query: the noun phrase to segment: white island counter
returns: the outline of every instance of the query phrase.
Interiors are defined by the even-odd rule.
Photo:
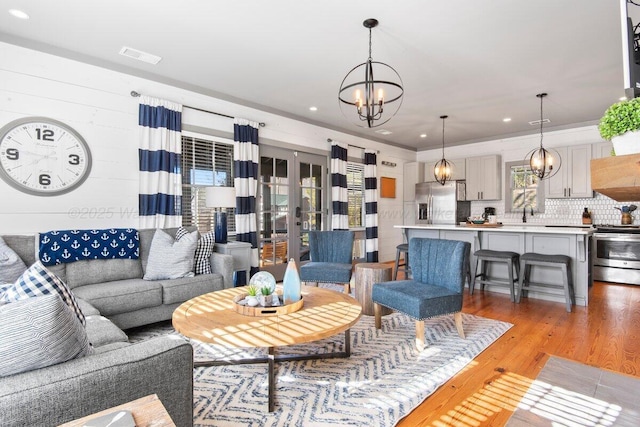
[[[572,260],[571,267],[576,301],[576,305],[586,306],[588,302],[588,292],[592,284],[591,263],[591,240],[592,228],[564,226],[505,225],[499,227],[446,225],[396,225],[395,227],[403,230],[407,239],[418,237],[437,238],[466,241],[471,243],[471,269],[475,268],[475,258],[472,254],[478,249],[488,249],[502,251],[510,251],[518,253],[533,252],[551,255],[568,255]],[[531,279],[535,281],[557,283],[562,282],[559,269],[535,267]],[[564,302],[563,297],[540,294],[530,291],[528,297]],[[490,272],[491,275],[506,278],[507,274],[506,267],[496,264]],[[508,293],[507,288],[486,285],[485,290]]]

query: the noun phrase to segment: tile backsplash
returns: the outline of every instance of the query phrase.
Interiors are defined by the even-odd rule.
[[[545,204],[545,213],[534,212],[533,217],[527,209],[527,223],[537,224],[582,225],[582,214],[586,206],[591,213],[593,224],[621,224],[621,214],[615,207],[634,204],[640,208],[640,202],[617,202],[606,196],[596,193],[595,198],[569,199],[546,199]],[[498,221],[508,224],[522,224],[522,210],[518,213],[505,213],[504,201],[475,201],[470,203],[472,216],[481,215],[484,211],[484,207],[495,207]],[[632,215],[635,224],[640,224],[640,213],[637,209]]]

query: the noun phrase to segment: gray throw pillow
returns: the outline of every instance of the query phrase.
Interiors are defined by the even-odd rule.
[[[4,240],[0,236],[0,282],[11,283],[15,282],[27,269],[27,267],[21,258],[6,244]]]
[[[0,307],[0,377],[16,374],[53,365],[91,354],[92,350],[84,327],[70,307],[62,300],[58,294],[50,294],[9,303]]]
[[[194,256],[198,240],[198,232],[194,231],[176,240],[161,229],[157,229],[154,235],[150,248],[144,279],[149,280],[173,279],[194,276]]]

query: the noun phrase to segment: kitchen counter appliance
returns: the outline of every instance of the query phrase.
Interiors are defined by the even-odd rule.
[[[594,280],[628,284],[640,285],[640,225],[608,225],[597,225],[593,238],[593,276]]]
[[[465,222],[470,215],[470,202],[466,200],[466,188],[465,181],[452,181],[442,185],[437,182],[428,182],[416,184],[416,189],[415,194],[417,207],[416,224],[448,224],[455,225],[461,222]]]

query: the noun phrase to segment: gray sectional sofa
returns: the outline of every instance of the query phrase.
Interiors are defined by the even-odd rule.
[[[94,348],[93,354],[59,364],[0,378],[0,426],[47,426],[56,425],[151,394],[157,394],[177,426],[192,426],[193,406],[193,349],[186,340],[174,337],[158,337],[134,344],[129,343],[124,329],[170,319],[175,308],[185,301],[201,294],[233,286],[233,256],[214,253],[211,258],[213,273],[178,279],[150,281],[142,279],[155,230],[140,230],[140,258],[136,260],[89,260],[54,266],[48,268],[69,285],[87,319],[86,332]],[[22,259],[28,266],[35,261],[35,236],[4,235],[3,239]],[[13,327],[0,316],[0,331]],[[175,236],[176,229],[165,229],[170,234]]]

